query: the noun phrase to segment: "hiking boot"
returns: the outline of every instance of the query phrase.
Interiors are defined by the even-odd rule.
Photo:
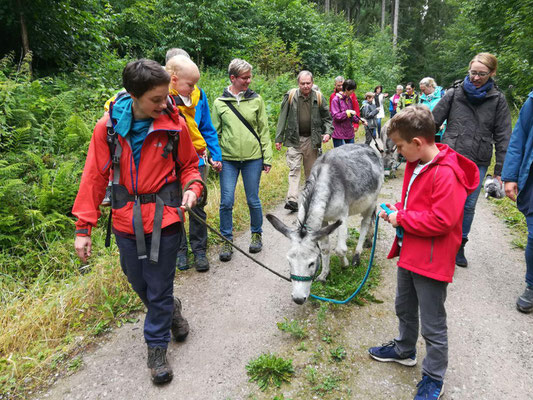
[[[161,384],[166,383],[171,381],[173,377],[173,372],[167,360],[166,356],[167,348],[159,346],[153,347],[148,346],[148,356],[147,365],[151,370],[151,377],[154,384]]]
[[[181,342],[185,340],[189,333],[189,325],[187,320],[183,317],[181,313],[182,309],[182,305],[180,300],[176,297],[174,297],[174,306],[172,319],[171,326],[171,332],[174,337],[175,341]]]
[[[418,389],[417,393],[414,398],[414,400],[430,399],[435,400],[440,399],[444,392],[443,387],[443,381],[437,381],[424,374],[422,379],[417,385]]]
[[[529,313],[533,311],[533,286],[527,286],[525,290],[521,296],[517,299],[517,301],[516,305],[518,310],[524,313]]]
[[[176,267],[180,270],[186,270],[190,268],[190,267],[188,264],[187,255],[185,254],[178,254],[177,256],[176,263]]]
[[[468,241],[468,239],[463,237],[461,245],[456,255],[455,262],[457,266],[462,267],[466,267],[468,266],[468,262],[465,256],[464,249],[465,245]]]
[[[249,252],[252,253],[257,253],[261,251],[262,249],[262,237],[261,233],[252,233],[251,239],[251,243],[249,247]]]
[[[233,248],[229,242],[224,241],[224,243],[222,244],[219,256],[220,261],[226,262],[231,260],[233,252]]]
[[[298,205],[296,202],[292,201],[287,201],[284,207],[286,209],[291,211],[292,212],[297,212],[298,210]]]
[[[209,270],[209,263],[207,258],[205,254],[197,254],[199,255],[195,255],[195,267],[198,272],[205,272]]]
[[[106,189],[105,196],[101,203],[102,206],[106,206],[106,207],[111,205],[111,192],[112,188],[111,184],[109,184]]]
[[[376,360],[382,362],[396,362],[403,365],[408,366],[413,366],[417,364],[416,355],[416,351],[405,357],[400,357],[397,353],[395,349],[395,344],[394,340],[377,347],[373,347],[368,350],[371,357]]]

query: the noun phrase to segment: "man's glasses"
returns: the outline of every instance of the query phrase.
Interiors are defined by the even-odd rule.
[[[471,77],[477,76],[481,78],[483,78],[489,75],[491,73],[489,72],[481,72],[469,70],[468,72]]]

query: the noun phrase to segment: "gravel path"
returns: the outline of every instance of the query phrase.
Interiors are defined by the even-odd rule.
[[[297,319],[308,318],[312,305],[298,306],[291,301],[289,284],[255,265],[243,255],[236,253],[231,263],[220,263],[217,258],[211,259],[212,267],[208,273],[200,274],[193,270],[178,274],[175,292],[183,301],[185,314],[193,329],[184,344],[171,343],[168,355],[176,376],[170,385],[155,388],[150,382],[145,356],[146,350],[142,335],[143,314],[137,323],[126,325],[108,335],[104,342],[83,354],[83,367],[71,376],[62,377],[47,392],[38,394],[37,399],[157,399],[190,400],[247,399],[254,386],[248,383],[245,368],[248,361],[263,352],[277,351],[288,345],[275,325],[285,317]],[[450,344],[450,363],[447,375],[444,399],[515,399],[524,400],[533,398],[533,316],[517,312],[515,306],[516,297],[523,289],[524,264],[523,251],[511,248],[511,234],[504,224],[493,215],[489,203],[481,197],[466,253],[471,264],[465,269],[457,268],[454,283],[449,286],[447,306]],[[381,225],[378,246],[378,262],[383,266],[382,281],[376,295],[385,303],[351,308],[344,316],[346,345],[355,350],[352,375],[349,381],[353,399],[412,399],[414,386],[420,378],[420,367],[410,368],[374,362],[367,355],[366,348],[389,340],[397,333],[397,322],[394,314],[395,262],[384,260],[393,236],[392,228]],[[264,220],[264,251],[258,255],[261,261],[283,273],[287,273],[286,253],[289,243]],[[400,177],[386,182],[381,196],[383,200],[396,200],[399,196],[401,181]],[[280,207],[272,212],[289,223],[294,222],[294,216],[289,215]],[[249,233],[236,239],[236,243],[247,249]],[[419,340],[419,356],[424,356],[424,344]]]

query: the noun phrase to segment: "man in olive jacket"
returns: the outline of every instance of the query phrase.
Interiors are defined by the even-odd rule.
[[[277,151],[281,150],[282,145],[287,146],[286,160],[289,167],[289,186],[285,208],[292,211],[297,211],[298,207],[297,199],[301,172],[301,163],[303,158],[305,175],[308,179],[312,167],[318,156],[318,151],[321,147],[322,142],[328,142],[333,129],[331,116],[328,107],[328,103],[322,94],[318,91],[312,90],[313,82],[312,72],[304,70],[298,74],[298,89],[292,89],[285,94],[281,105],[281,109],[278,121],[275,141]]]

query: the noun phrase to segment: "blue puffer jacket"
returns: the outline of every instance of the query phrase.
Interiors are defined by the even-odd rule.
[[[501,179],[506,182],[517,182],[519,191],[523,189],[526,183],[533,160],[533,91],[532,91],[521,110],[510,140],[505,159]]]

